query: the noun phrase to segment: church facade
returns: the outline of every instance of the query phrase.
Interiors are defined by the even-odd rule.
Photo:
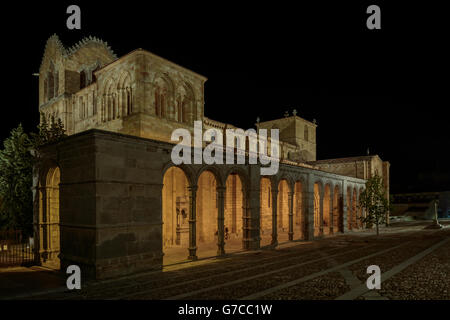
[[[174,165],[170,157],[175,142],[170,140],[174,129],[183,128],[193,133],[195,121],[201,121],[204,130],[214,128],[224,132],[236,127],[204,117],[204,91],[205,77],[142,49],[135,50],[119,59],[103,40],[90,37],[67,49],[55,34],[47,42],[39,74],[39,110],[47,117],[61,118],[68,135],[63,141],[43,147],[40,151],[42,162],[35,170],[34,191],[34,223],[39,262],[63,268],[73,264],[79,265],[87,277],[100,279],[160,268],[165,258],[180,251],[185,258],[193,260],[208,254],[213,247],[216,255],[224,255],[237,245],[242,251],[276,247],[280,242],[308,240],[362,228],[359,217],[365,213],[358,207],[358,198],[367,178],[375,174],[382,176],[389,191],[389,164],[376,156],[323,160],[316,160],[316,124],[294,114],[270,121],[256,123],[256,129],[280,129],[280,162],[278,174],[271,176],[260,176],[260,164],[208,165],[204,164]]]

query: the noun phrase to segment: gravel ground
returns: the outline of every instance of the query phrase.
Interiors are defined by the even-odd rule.
[[[371,265],[379,265],[382,274],[402,262],[426,249],[439,241],[433,238],[432,239],[428,239],[415,243],[414,242],[414,246],[405,246],[400,248],[396,250],[390,251],[381,255],[377,256],[371,258],[352,265],[348,267],[358,279],[365,283],[368,277],[367,271],[367,267]]]
[[[347,285],[345,280],[339,272],[333,272],[328,274],[288,288],[270,294],[261,298],[263,300],[332,300],[350,290],[350,287]]]
[[[69,293],[73,298],[83,298],[112,297],[120,291],[120,294],[133,293],[140,289],[141,290],[150,288],[154,289],[194,279],[217,275],[223,272],[227,272],[257,265],[260,263],[264,264],[276,261],[280,258],[287,258],[294,257],[305,254],[317,254],[317,243],[312,246],[304,247],[304,246],[278,250],[270,250],[231,256],[223,259],[213,260],[201,265],[197,265],[201,262],[165,267],[164,272],[154,274],[138,274],[125,279],[121,279],[108,283],[97,283],[89,287],[85,287],[80,291]],[[35,299],[49,298],[50,299],[60,299],[67,298],[68,293],[65,292],[36,297]]]
[[[330,267],[329,262],[325,260],[305,265],[285,271],[277,272],[277,273],[246,281],[238,284],[225,287],[190,296],[189,299],[222,299],[241,298],[253,293],[255,293],[302,277],[321,271]],[[345,262],[351,260],[367,255],[386,248],[386,245],[369,248],[359,248],[359,250],[345,254],[333,258],[337,261],[341,260]],[[264,272],[275,270],[275,268],[267,268]]]
[[[295,243],[280,249],[233,255],[220,259],[200,261],[165,267],[164,272],[136,275],[103,283],[86,286],[79,292],[49,294],[37,297],[37,299],[108,299],[115,298],[142,299],[162,299],[189,292],[272,271],[272,274],[192,295],[186,299],[237,299],[329,268],[337,264],[341,264],[404,243],[404,246],[346,267],[363,283],[367,280],[366,267],[375,263],[385,272],[445,238],[450,236],[450,228],[435,232],[423,229],[423,222],[388,228],[378,237],[371,231],[364,231],[335,236],[311,242]],[[376,292],[390,299],[450,299],[450,242],[443,246],[382,284],[382,289]],[[308,299],[333,299],[351,290],[341,273],[336,271],[266,295],[263,299],[303,300]],[[306,262],[311,262],[283,271],[276,271],[282,268]],[[324,257],[338,253],[343,254],[332,257],[333,263]],[[325,260],[312,262],[320,257]],[[236,273],[226,274],[232,270]]]
[[[450,300],[450,243],[448,242],[441,247],[415,264],[412,265],[382,284],[381,294],[391,299],[400,300]]]
[[[157,280],[154,276],[139,277],[139,279],[131,279],[126,282],[123,281],[107,285],[101,285],[83,290],[72,296],[75,299],[81,299],[112,298],[118,295],[123,296],[129,294],[131,299],[161,299],[186,292],[234,280],[238,277],[244,277],[271,270],[296,264],[314,259],[322,258],[316,248],[312,250],[303,250],[300,254],[293,250],[280,250],[276,254],[268,251],[264,258],[247,257],[234,262],[227,267],[217,265],[213,267],[202,266],[197,268],[191,268],[176,272],[172,271],[159,274]],[[331,254],[338,253],[343,249],[332,247],[320,249]],[[222,273],[241,270],[248,267],[253,267],[253,269],[228,275]],[[164,287],[169,285],[177,285],[168,291]],[[183,284],[184,281],[190,281],[195,279],[195,283]],[[209,276],[213,277],[209,279],[201,279]],[[58,298],[58,296],[53,295],[52,298]],[[143,292],[139,296],[138,292]],[[153,292],[144,292],[151,290]],[[161,287],[161,291],[157,290]],[[202,269],[205,271],[198,271]]]
[[[199,281],[191,284],[181,285],[176,288],[171,288],[170,291],[164,290],[153,293],[144,293],[138,296],[133,296],[132,299],[147,299],[150,297],[153,299],[161,299],[196,290],[220,284],[224,284],[228,282],[262,273],[297,264],[321,258],[321,257],[318,253],[314,253],[307,256],[303,256],[287,261],[282,260],[275,264],[268,266],[264,266],[262,265],[254,269],[237,273],[230,275],[218,275],[216,277]],[[214,299],[209,292],[202,294],[207,299]],[[221,292],[227,288],[216,289]],[[260,281],[259,279],[257,280],[251,280],[248,282]],[[196,299],[193,295],[191,299]]]

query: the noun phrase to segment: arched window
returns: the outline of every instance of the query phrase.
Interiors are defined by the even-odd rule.
[[[169,106],[172,100],[171,98],[173,93],[172,88],[171,82],[165,78],[160,77],[155,80],[154,84],[155,100],[155,115],[159,117],[164,117],[168,116],[170,118],[174,118],[174,110],[168,110],[168,106]]]
[[[131,77],[129,73],[125,71],[120,76],[118,80],[116,89],[117,95],[117,101],[116,99],[117,107],[117,118],[124,116],[130,115],[132,112],[132,96]]]
[[[106,121],[114,120],[117,115],[117,99],[116,101],[117,95],[116,97],[117,86],[112,79],[107,79],[104,94],[104,103],[103,101],[104,107],[104,112],[102,118]]]
[[[162,94],[161,92],[159,99],[160,99],[160,103],[161,117],[164,117],[165,115],[165,107],[166,107],[165,103],[166,101],[165,92],[163,92]]]
[[[178,122],[187,123],[191,122],[194,117],[194,96],[193,92],[191,88],[187,83],[184,83],[178,87],[177,90],[178,118]]]
[[[155,92],[155,115],[159,117],[164,117],[166,113],[165,108],[166,110],[166,92],[164,89],[158,88]]]

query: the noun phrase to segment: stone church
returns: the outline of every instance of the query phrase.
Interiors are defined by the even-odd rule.
[[[39,111],[45,115],[61,119],[68,134],[61,142],[47,145],[40,150],[41,162],[35,169],[34,190],[34,219],[35,241],[38,245],[36,256],[40,263],[64,270],[69,265],[79,265],[85,277],[100,279],[162,268],[163,264],[178,259],[195,259],[242,250],[273,249],[281,242],[309,240],[362,228],[359,217],[365,214],[358,206],[358,198],[365,185],[365,180],[375,174],[381,175],[389,193],[389,164],[376,155],[326,160],[316,160],[316,124],[294,114],[270,121],[256,123],[256,129],[280,129],[280,162],[278,174],[271,176],[260,176],[260,164],[208,165],[174,165],[171,160],[171,152],[175,142],[170,140],[173,130],[183,128],[193,132],[194,121],[202,121],[203,130],[214,128],[219,130],[234,129],[233,125],[204,117],[204,91],[205,77],[142,49],[138,49],[118,58],[105,41],[93,37],[85,38],[73,47],[67,49],[55,34],[48,39],[39,72]]]

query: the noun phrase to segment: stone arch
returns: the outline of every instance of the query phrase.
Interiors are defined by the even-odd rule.
[[[285,241],[289,240],[290,220],[290,198],[293,188],[287,175],[282,175],[278,180],[277,191],[278,189],[277,210],[277,230],[278,240]]]
[[[189,83],[184,81],[177,86],[175,101],[176,106],[174,114],[175,118],[178,122],[187,123],[191,123],[195,120],[196,116],[195,99],[195,95],[194,91]]]
[[[228,248],[232,247],[234,250],[243,248],[246,249],[245,240],[249,238],[249,229],[250,225],[248,217],[247,207],[248,195],[248,182],[246,172],[238,167],[232,167],[227,170],[224,181],[225,190],[224,209],[224,231],[225,243],[229,242]]]
[[[162,176],[163,178],[166,172],[166,171],[173,167],[176,167],[182,170],[186,176],[188,180],[189,184],[190,187],[195,186],[197,181],[195,172],[193,171],[191,167],[184,164],[178,165],[173,164],[173,162],[169,160],[163,167],[161,171],[162,172]]]
[[[41,169],[42,175],[41,173],[38,186],[39,200],[39,205],[38,228],[36,238],[39,239],[39,257],[41,262],[46,266],[56,269],[60,268],[59,254],[60,250],[60,202],[59,187],[61,179],[61,173],[60,168],[56,162],[51,161],[46,163]]]
[[[202,173],[206,171],[210,171],[215,177],[216,180],[218,184],[216,185],[219,187],[223,187],[224,185],[224,179],[222,170],[219,166],[215,165],[204,165],[197,169],[197,170],[194,177],[194,184],[198,186],[198,181]]]
[[[161,206],[162,210],[161,218],[162,224],[162,249],[164,254],[163,259],[164,264],[170,263],[179,260],[184,260],[185,256],[184,252],[188,251],[190,234],[189,221],[190,208],[189,189],[191,185],[187,176],[184,170],[177,166],[170,166],[163,171],[162,180]]]
[[[131,76],[128,71],[123,71],[120,75],[117,83],[118,101],[119,116],[127,116],[133,113],[133,90],[132,85]]]
[[[169,76],[165,74],[157,73],[153,81],[154,105],[155,115],[162,118],[174,119],[173,97],[174,91],[174,86],[173,82]]]
[[[196,215],[195,220],[197,251],[198,256],[211,256],[216,255],[216,246],[218,242],[218,209],[219,209],[217,188],[220,184],[219,177],[215,171],[213,166],[209,167],[206,167],[199,171],[197,177],[196,208]]]
[[[285,180],[286,181],[288,185],[290,190],[292,190],[294,185],[294,181],[295,181],[294,177],[292,176],[288,173],[279,171],[279,173],[275,175],[269,176],[271,177],[270,180],[272,185],[275,189],[279,187],[278,186],[281,180]]]
[[[114,120],[118,114],[118,107],[116,89],[117,87],[116,82],[113,77],[109,77],[105,82],[103,93],[102,110],[102,121],[104,122]]]
[[[233,173],[238,174],[242,180],[243,186],[246,192],[248,191],[250,182],[249,180],[249,176],[247,171],[244,167],[236,165],[234,165],[227,167],[223,173],[224,178],[223,181],[225,181],[228,176]]]

